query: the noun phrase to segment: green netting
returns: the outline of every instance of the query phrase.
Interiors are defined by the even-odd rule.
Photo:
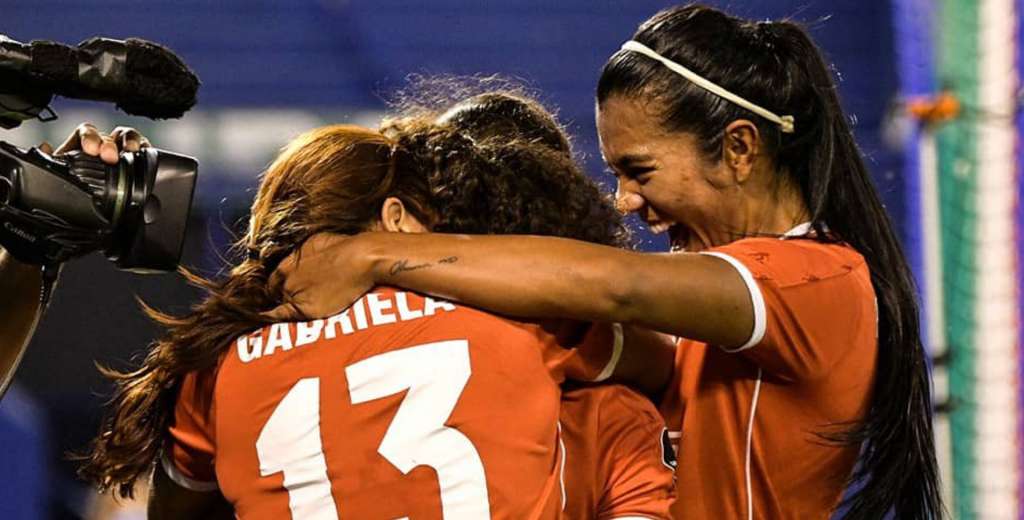
[[[973,117],[963,117],[939,130],[938,136],[940,205],[943,281],[948,342],[951,359],[949,370],[950,396],[955,405],[951,417],[955,503],[953,509],[955,518],[968,520],[976,517],[975,497],[976,431],[975,367],[976,353],[974,344],[976,295],[975,290],[975,231],[978,225],[975,204],[976,165],[976,124]],[[943,0],[937,42],[939,78],[944,87],[953,90],[964,106],[977,106],[978,92],[978,17],[976,1]]]

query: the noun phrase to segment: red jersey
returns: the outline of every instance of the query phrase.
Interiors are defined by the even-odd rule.
[[[562,433],[565,445],[565,473],[566,505],[563,517],[572,520],[650,519],[661,520],[672,519],[669,510],[675,496],[675,459],[663,420],[652,403],[640,394],[620,385],[602,385],[563,392],[561,416]]]
[[[755,327],[747,344],[730,350],[686,340],[678,343],[675,378],[661,406],[672,435],[679,443],[678,498],[672,512],[680,519],[764,518],[781,519],[828,518],[841,496],[859,453],[859,446],[836,446],[819,435],[838,432],[841,426],[861,421],[868,410],[877,354],[877,310],[869,271],[863,257],[845,244],[831,244],[805,239],[751,238],[708,251],[735,266],[748,286],[755,313]]]
[[[563,465],[558,426],[560,391],[556,379],[574,361],[540,327],[506,320],[483,312],[411,293],[384,288],[373,291],[338,316],[306,323],[276,324],[242,338],[227,352],[216,371],[190,375],[183,381],[163,466],[178,484],[197,490],[219,488],[241,519],[315,518],[320,519],[558,518],[563,505],[561,482]],[[615,337],[605,329],[597,328],[592,336]]]

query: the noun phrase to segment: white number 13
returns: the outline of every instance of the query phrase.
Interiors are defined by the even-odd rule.
[[[484,469],[478,452],[470,440],[461,432],[445,425],[471,375],[467,340],[452,340],[419,345],[374,356],[346,368],[352,405],[360,404],[408,390],[378,448],[378,452],[405,475],[421,464],[431,467],[437,472],[444,518],[489,518],[489,503]],[[283,471],[292,518],[322,520],[338,520],[338,512],[332,497],[321,441],[319,409],[319,378],[306,378],[297,382],[279,404],[260,433],[256,446],[262,477]]]

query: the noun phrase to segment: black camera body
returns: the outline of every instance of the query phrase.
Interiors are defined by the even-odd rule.
[[[62,262],[99,250],[122,269],[138,272],[164,272],[176,269],[180,258],[199,166],[194,158],[153,148],[121,154],[115,166],[77,151],[53,157],[37,148],[23,149],[0,140],[0,254],[5,252],[23,262],[42,266],[41,304],[46,308]],[[175,53],[158,44],[138,39],[118,40],[91,38],[74,47],[50,41],[17,42],[0,33],[0,128],[11,129],[32,118],[47,122],[57,117],[49,105],[54,96],[110,102],[125,112],[154,119],[179,118],[195,105],[199,79]],[[13,363],[0,368],[0,398],[5,391],[27,345],[26,341],[13,354]]]
[[[53,157],[35,148],[24,150],[0,140],[0,245],[20,261],[44,266],[51,282],[60,263],[99,249],[120,268],[138,272],[163,272],[175,269],[179,261],[196,180],[198,162],[191,157],[152,148],[121,155],[118,164],[110,165],[79,152]],[[57,117],[48,106],[54,95],[73,98],[112,102],[128,113],[156,119],[179,117],[195,105],[199,79],[175,53],[158,44],[139,39],[117,40],[93,37],[74,47],[40,39],[27,44],[0,35],[0,128],[12,128],[29,119],[51,120]]]
[[[16,258],[24,262],[51,266],[99,249],[121,269],[137,272],[164,272],[174,270],[179,263],[199,165],[194,158],[153,148],[122,154],[117,165],[108,165],[98,158],[75,152],[56,157],[48,155],[36,148],[25,150],[0,140],[0,243]]]

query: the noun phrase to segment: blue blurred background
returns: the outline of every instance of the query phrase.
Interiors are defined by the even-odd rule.
[[[129,1],[0,0],[0,31],[17,40],[48,39],[72,44],[97,34],[114,38],[139,37],[162,43],[179,53],[202,79],[199,104],[184,120],[158,123],[128,117],[106,106],[57,101],[54,107],[62,118],[51,124],[29,123],[0,137],[27,147],[45,139],[58,144],[79,121],[88,120],[108,129],[123,123],[139,127],[159,146],[196,156],[201,162],[199,190],[184,263],[213,273],[221,264],[217,254],[231,237],[229,231],[245,214],[258,173],[289,138],[306,129],[329,122],[351,122],[373,126],[386,108],[383,100],[413,73],[500,74],[520,79],[537,90],[569,128],[591,174],[611,186],[600,161],[593,124],[593,92],[601,65],[646,17],[673,3],[651,1],[537,0],[329,1],[175,0]],[[93,494],[76,480],[66,452],[83,449],[98,425],[98,410],[109,390],[92,365],[94,361],[122,367],[152,339],[157,330],[140,315],[135,295],[162,309],[181,313],[197,295],[175,275],[144,277],[117,272],[104,259],[95,256],[70,264],[17,377],[15,388],[0,405],[0,518],[80,518],[88,516]],[[856,121],[857,136],[895,221],[904,221],[900,155],[883,145],[883,120],[898,87],[892,8],[888,0],[740,0],[709,3],[749,18],[791,18],[806,23],[835,66],[847,112]],[[645,236],[644,248],[659,249],[665,245],[659,238]]]

